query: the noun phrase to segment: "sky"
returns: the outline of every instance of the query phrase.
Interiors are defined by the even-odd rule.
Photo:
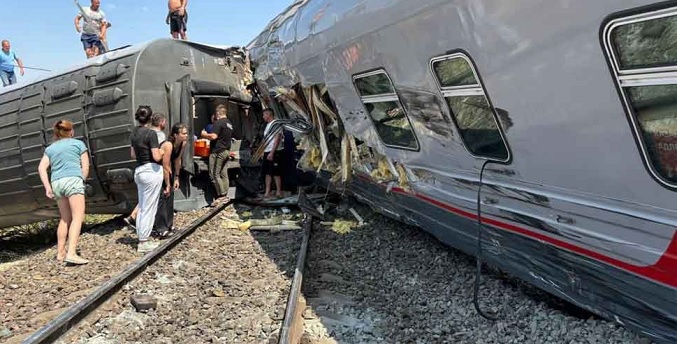
[[[73,0],[1,0],[3,17],[0,21],[0,39],[10,40],[11,47],[26,66],[59,71],[86,60],[79,35],[75,30],[74,19],[78,12]],[[244,46],[254,39],[269,22],[291,4],[293,0],[188,0],[188,40],[219,45]],[[107,34],[109,48],[140,43],[159,38],[171,37],[169,33],[169,26],[165,24],[167,0],[101,0],[101,6],[112,25]],[[20,83],[48,75],[49,73],[27,69],[24,77],[19,76],[17,67],[16,72]],[[91,0],[79,0],[83,6],[89,6]]]

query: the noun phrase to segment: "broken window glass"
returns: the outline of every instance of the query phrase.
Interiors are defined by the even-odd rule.
[[[376,130],[384,144],[396,148],[418,150],[419,146],[418,142],[408,117],[395,91],[394,87],[387,74],[383,71],[377,71],[355,76],[354,81],[363,103],[373,123]]]
[[[500,130],[496,114],[486,97],[484,90],[467,57],[461,53],[433,59],[432,65],[433,71],[438,80],[442,93],[445,98],[451,114],[457,126],[462,139],[469,152],[476,156],[502,161],[507,161],[509,157],[508,149]]]
[[[417,149],[417,142],[412,131],[407,118],[398,101],[387,101],[385,102],[367,103],[365,105],[379,135],[384,142],[389,145]]]

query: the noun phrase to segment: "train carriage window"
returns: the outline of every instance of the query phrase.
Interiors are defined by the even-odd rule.
[[[677,64],[677,47],[674,43],[677,38],[677,16],[666,17],[646,20],[619,26],[610,32],[612,40],[618,60],[619,65],[621,69],[634,69],[667,66]]]
[[[477,75],[468,58],[462,54],[455,54],[436,58],[431,61],[431,67],[445,98],[451,114],[458,128],[465,145],[470,153],[476,156],[502,161],[509,161],[509,152],[498,123],[495,111],[489,102]]]
[[[400,149],[419,150],[419,144],[407,115],[403,108],[392,83],[386,72],[382,70],[376,71],[354,76],[354,82],[361,99],[381,139],[386,146]]]
[[[605,28],[604,37],[605,48],[610,59],[613,72],[628,112],[630,121],[638,140],[644,160],[652,175],[663,184],[670,187],[677,187],[677,47],[674,43],[677,38],[677,9],[673,8],[614,20],[608,23]]]

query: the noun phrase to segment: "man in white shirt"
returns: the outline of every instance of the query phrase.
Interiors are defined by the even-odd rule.
[[[106,31],[108,27],[105,14],[100,8],[100,0],[91,0],[91,5],[88,7],[80,7],[81,11],[75,18],[75,26],[78,33],[82,32],[81,39],[87,58],[94,57],[106,51],[102,41],[105,41]],[[80,20],[84,18],[84,24],[80,28]]]
[[[275,197],[282,198],[282,192],[281,178],[282,168],[282,153],[283,146],[281,142],[282,137],[279,133],[274,139],[269,142],[264,151],[264,158],[262,164],[262,171],[265,176],[265,193],[264,197],[268,198],[272,197],[272,181],[275,180],[276,192]],[[271,128],[271,123],[274,119],[274,114],[273,110],[268,108],[263,110],[263,120],[267,123],[264,132],[264,137],[268,134]]]

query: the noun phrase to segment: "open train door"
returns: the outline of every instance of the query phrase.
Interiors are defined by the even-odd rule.
[[[189,133],[193,133],[193,110],[191,86],[191,80],[190,75],[186,75],[176,81],[168,85],[168,93],[169,123],[170,127],[177,123],[182,123],[186,125]],[[185,150],[182,159],[182,169],[190,174],[194,174],[193,157],[194,142],[192,138],[187,141]]]
[[[180,187],[175,193],[175,209],[178,211],[190,211],[206,206],[208,203],[205,198],[205,183],[197,175],[193,154],[194,150],[194,141],[192,137],[194,132],[193,117],[193,105],[191,81],[190,75],[185,75],[177,80],[166,84],[167,92],[169,115],[169,125],[172,126],[177,123],[182,123],[186,125],[190,136],[182,157],[182,168],[179,175]]]
[[[170,124],[181,123],[185,124],[188,128],[190,135],[199,135],[200,130],[208,124],[215,104],[227,103],[231,98],[232,88],[225,84],[212,81],[193,79],[188,74],[167,85],[167,91],[169,110]],[[175,195],[175,209],[179,211],[188,211],[197,209],[210,204],[215,197],[213,187],[209,179],[208,168],[208,159],[194,155],[194,141],[192,137],[188,141],[182,159],[182,171],[180,177],[181,189]]]

